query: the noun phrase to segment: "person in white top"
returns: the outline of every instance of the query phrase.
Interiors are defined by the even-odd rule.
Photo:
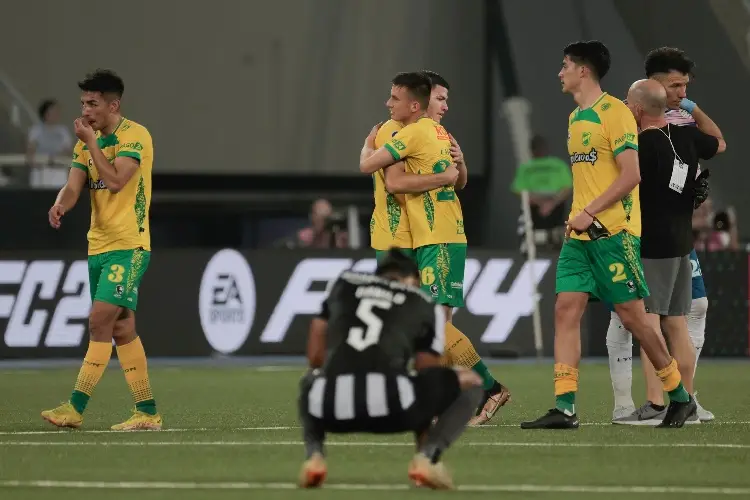
[[[39,115],[41,122],[34,125],[29,131],[27,143],[27,162],[31,169],[31,186],[45,188],[43,187],[58,188],[66,183],[69,166],[69,162],[57,165],[49,158],[63,156],[67,157],[73,145],[73,137],[68,127],[60,123],[60,111],[58,103],[53,99],[43,100],[39,107]]]

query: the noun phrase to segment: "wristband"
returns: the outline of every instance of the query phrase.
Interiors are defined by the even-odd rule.
[[[696,103],[686,98],[683,98],[680,103],[680,108],[686,111],[691,114],[697,105]]]

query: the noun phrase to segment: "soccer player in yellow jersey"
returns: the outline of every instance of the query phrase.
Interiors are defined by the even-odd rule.
[[[681,427],[696,410],[696,403],[683,386],[678,368],[658,331],[647,319],[643,298],[649,294],[640,259],[641,220],[639,194],[638,131],[633,115],[623,102],[603,92],[599,83],[611,67],[608,48],[598,40],[570,44],[565,49],[560,77],[563,92],[572,94],[578,106],[569,117],[568,148],[573,172],[573,205],[567,225],[569,236],[561,251],[556,271],[555,344],[554,378],[556,407],[538,419],[520,424],[524,429],[560,429],[577,428],[579,423],[575,410],[575,397],[578,387],[578,366],[580,359],[580,322],[588,301],[592,298],[612,303],[624,326],[638,338],[670,397],[670,405],[661,427]]]
[[[398,242],[378,235],[386,218],[378,209],[378,198],[382,199],[381,206],[392,200],[386,216],[399,215],[399,224],[392,225],[402,242],[411,237],[414,256],[420,269],[423,289],[432,295],[438,303],[444,305],[448,322],[446,326],[446,356],[443,362],[471,368],[482,377],[485,395],[471,425],[485,424],[510,398],[509,390],[496,381],[468,338],[451,323],[453,308],[463,306],[463,282],[466,247],[461,209],[453,184],[461,189],[466,183],[466,167],[460,147],[439,123],[446,111],[449,86],[446,80],[435,72],[402,73],[394,79],[388,106],[391,112],[391,120],[372,132],[362,153],[361,171],[374,174],[376,206],[374,214],[373,245],[384,244],[405,248]],[[425,107],[426,88],[430,88],[429,101]],[[405,195],[405,201],[400,201],[400,195]],[[402,146],[397,155],[392,153]],[[405,213],[409,222],[403,222]]]
[[[93,392],[110,360],[113,338],[121,366],[135,402],[135,411],[127,421],[113,426],[113,430],[161,429],[162,423],[151,390],[144,349],[135,329],[135,312],[138,301],[138,289],[150,259],[149,209],[151,197],[151,181],[154,152],[151,136],[145,127],[121,116],[120,103],[125,88],[122,79],[109,70],[98,70],[77,84],[81,90],[82,117],[75,120],[74,129],[79,140],[74,149],[73,160],[66,185],[62,188],[49,212],[49,221],[53,228],[60,228],[62,216],[74,207],[84,187],[89,189],[91,204],[91,225],[88,234],[88,264],[92,306],[89,319],[90,342],[72,394],[69,401],[54,409],[42,412],[42,418],[59,427],[80,427],[83,421],[82,415]]]

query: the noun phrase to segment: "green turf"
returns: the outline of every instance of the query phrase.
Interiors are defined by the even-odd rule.
[[[159,409],[170,432],[106,433],[107,428],[127,418],[132,404],[121,372],[111,367],[95,392],[85,417],[83,430],[102,430],[101,434],[73,431],[40,434],[33,432],[54,430],[39,417],[40,410],[52,407],[68,397],[77,370],[0,370],[0,391],[6,396],[0,403],[0,480],[38,481],[129,482],[170,482],[165,487],[184,486],[185,490],[159,489],[156,484],[134,490],[111,489],[35,488],[0,485],[1,499],[69,498],[77,500],[98,498],[179,499],[247,499],[327,498],[338,499],[426,498],[436,493],[416,490],[374,490],[406,485],[406,466],[413,452],[408,436],[335,436],[329,442],[329,485],[370,485],[364,490],[330,488],[310,493],[246,483],[293,483],[302,458],[299,429],[256,429],[260,427],[296,427],[295,393],[301,370],[266,371],[249,368],[151,368],[152,382]],[[520,487],[648,487],[641,494],[656,495],[655,486],[674,486],[694,491],[694,498],[723,498],[730,493],[750,497],[750,396],[750,370],[747,364],[702,362],[697,374],[702,404],[716,413],[718,421],[674,430],[610,426],[611,390],[606,364],[583,365],[577,407],[583,425],[578,431],[521,431],[518,422],[538,416],[553,404],[550,364],[498,365],[491,368],[497,377],[512,389],[513,401],[491,421],[498,426],[468,429],[457,446],[444,455],[458,485],[473,487],[507,486],[509,492],[487,491],[494,498],[604,498],[613,496],[613,490],[575,492],[520,492]],[[197,489],[188,483],[239,483],[237,489]],[[636,367],[634,386],[640,396],[643,381]],[[624,490],[617,498],[635,497],[634,491]],[[678,448],[663,447],[669,443],[698,445]],[[734,444],[746,447],[718,448],[711,444]],[[468,498],[469,493],[457,492],[458,497]],[[712,488],[700,494],[699,487]]]

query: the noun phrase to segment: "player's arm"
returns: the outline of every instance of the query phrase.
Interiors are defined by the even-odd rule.
[[[88,149],[92,160],[101,178],[110,192],[115,193],[119,192],[128,182],[140,165],[140,150],[131,152],[120,150],[111,164],[98,145],[96,134],[88,123],[83,118],[77,118],[74,123],[76,134],[80,140],[84,142]],[[130,145],[143,149],[142,141],[137,137],[125,136],[120,139]]]
[[[717,124],[695,103],[687,99],[682,100],[680,107],[690,113],[695,121],[697,128],[701,131],[713,137],[717,138],[719,143],[716,154],[723,153],[726,149],[726,144],[721,131]]]
[[[56,229],[60,228],[62,216],[73,208],[77,202],[87,182],[88,175],[86,166],[76,161],[80,154],[82,143],[79,143],[76,147],[73,157],[74,158],[69,171],[68,178],[65,184],[58,193],[54,203],[48,213],[48,219],[51,226]]]
[[[423,193],[443,186],[452,184],[456,178],[456,167],[452,165],[442,172],[434,174],[421,175],[411,174],[406,172],[404,162],[399,162],[385,168],[384,173],[386,190],[393,194]]]
[[[365,145],[362,150],[360,158],[360,170],[361,172],[369,175],[381,169],[392,165],[398,161],[398,159],[394,159],[393,155],[384,147],[374,150],[367,145]]]
[[[372,131],[365,142],[360,158],[360,171],[367,174],[371,174],[379,170],[404,160],[418,150],[422,142],[422,137],[419,130],[415,125],[408,125],[402,129],[388,142],[382,147],[375,150],[375,136]]]
[[[329,304],[333,297],[337,294],[342,282],[339,278],[334,284],[328,296],[323,302],[320,312],[311,320],[309,331],[307,349],[307,357],[310,369],[317,369],[322,367],[325,361],[328,324],[330,315]]]
[[[426,312],[421,334],[417,338],[415,344],[415,354],[414,367],[417,371],[433,367],[440,366],[440,359],[444,351],[445,345],[445,313],[442,306],[438,305],[434,305],[430,308],[431,312]]]
[[[451,150],[451,155],[458,171],[458,176],[454,185],[456,190],[460,190],[464,188],[468,181],[468,171],[464,155],[459,145],[453,136],[449,134],[451,145],[450,152]]]

